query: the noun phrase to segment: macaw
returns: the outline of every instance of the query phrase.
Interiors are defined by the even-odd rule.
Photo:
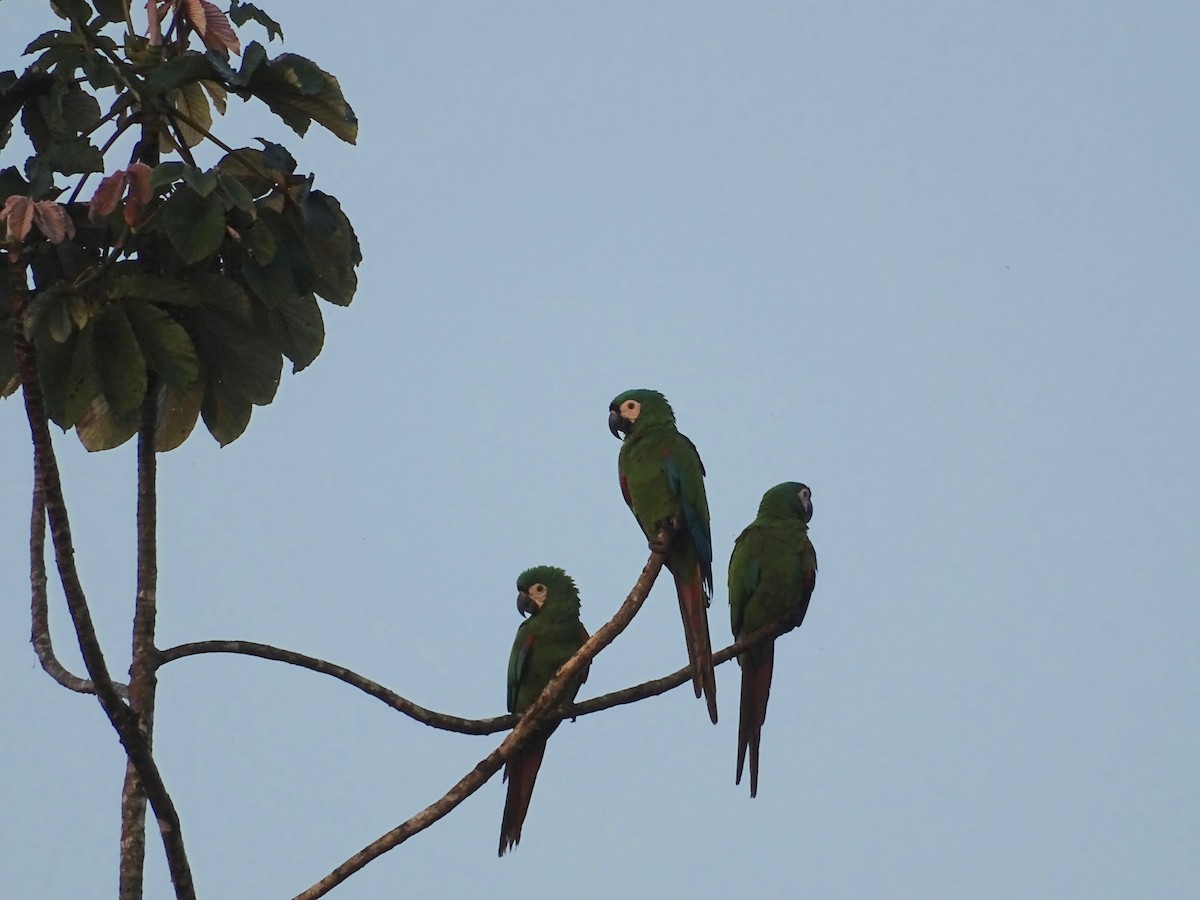
[[[638,389],[619,394],[610,404],[609,427],[614,436],[623,439],[617,464],[622,494],[655,552],[663,552],[666,566],[674,577],[684,630],[695,696],[704,695],[712,722],[717,723],[716,686],[707,616],[712,590],[712,543],[704,482],[705,470],[693,442],[677,430],[673,411],[665,398],[657,391]],[[656,534],[665,527],[671,533],[667,543],[660,546]]]
[[[756,519],[737,537],[729,564],[728,585],[732,629],[735,639],[741,639],[772,621],[786,616],[792,629],[802,623],[814,588],[817,570],[816,554],[807,533],[813,510],[810,488],[798,482],[786,482],[770,488],[763,496]],[[742,670],[736,783],[740,784],[747,747],[749,751],[751,797],[756,796],[761,732],[765,719],[772,677],[775,639],[766,639],[737,656]]]
[[[507,678],[507,708],[510,713],[521,714],[534,702],[561,666],[577,652],[590,636],[580,620],[580,601],[575,583],[560,567],[538,566],[524,571],[517,580],[517,607],[522,616],[530,615],[518,628],[509,659]],[[509,783],[502,820],[499,847],[500,857],[518,843],[548,738],[558,726],[557,720],[530,737],[521,750],[506,763],[503,779]],[[562,702],[572,702],[587,676],[586,668],[566,691]]]

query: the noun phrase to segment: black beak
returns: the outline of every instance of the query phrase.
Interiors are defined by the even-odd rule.
[[[617,410],[610,410],[608,421],[609,429],[613,436],[619,439],[623,439],[623,434],[627,432],[625,424]]]
[[[526,592],[518,592],[516,606],[523,619],[527,615],[535,615],[539,609]]]

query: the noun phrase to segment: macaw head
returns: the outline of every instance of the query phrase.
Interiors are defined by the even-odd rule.
[[[813,512],[810,487],[798,482],[786,482],[776,485],[765,492],[759,507],[759,515],[763,515],[788,518],[798,518],[805,523],[810,522]]]
[[[576,586],[572,578],[561,568],[550,566],[537,566],[524,571],[517,580],[518,594],[516,604],[521,616],[560,612],[578,615],[579,607],[579,599]]]
[[[674,414],[666,398],[656,391],[645,389],[633,389],[625,392],[614,398],[609,408],[609,429],[615,437],[622,438],[632,433],[635,427],[662,424],[675,425]]]

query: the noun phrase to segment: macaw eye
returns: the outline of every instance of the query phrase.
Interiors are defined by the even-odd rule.
[[[531,596],[539,596],[545,593],[546,589],[544,585],[540,584],[536,584],[531,587],[529,592]]]
[[[629,400],[624,404],[624,408],[628,411],[634,411],[638,406],[637,402],[633,400]]]

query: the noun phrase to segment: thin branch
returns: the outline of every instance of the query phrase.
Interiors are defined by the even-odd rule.
[[[340,665],[303,654],[256,642],[229,640],[212,640],[184,644],[158,651],[157,666],[182,658],[203,654],[224,653],[246,655],[293,665],[335,678],[362,691],[415,720],[435,728],[466,734],[486,735],[512,728],[518,716],[506,715],[483,719],[469,719],[437,712],[418,705],[376,682]]]
[[[18,253],[10,250],[7,268],[14,321],[15,353],[21,375],[24,400],[34,449],[35,488],[44,499],[58,570],[84,662],[102,708],[117,733],[128,758],[136,769],[159,822],[170,873],[178,900],[195,900],[195,890],[182,839],[179,817],[135,715],[120,697],[109,673],[75,564],[72,537],[33,349],[24,335],[22,323],[27,291],[26,275]]]
[[[129,700],[148,748],[153,749],[153,729],[157,682],[154,639],[157,610],[157,505],[155,440],[160,394],[159,379],[151,373],[142,406],[137,449],[137,580],[132,635]],[[135,767],[128,762],[122,793],[121,806],[120,868],[119,897],[123,900],[141,900],[143,893],[146,828],[145,822],[147,798]]]
[[[332,677],[360,690],[395,710],[421,723],[437,729],[464,734],[481,735],[496,733],[512,728],[520,717],[511,714],[475,719],[461,717],[428,709],[400,695],[394,691],[346,667],[304,654],[256,642],[233,640],[210,640],[181,644],[158,652],[157,666],[183,658],[207,654],[238,654],[285,663]],[[570,719],[659,695],[682,685],[690,680],[690,667],[685,667],[665,676],[559,708],[561,718]],[[791,628],[790,619],[785,618],[773,622],[713,654],[714,666],[722,664],[762,640],[778,636]]]
[[[375,859],[441,819],[487,782],[527,739],[550,719],[568,684],[594,656],[610,643],[626,628],[642,605],[663,565],[663,556],[653,551],[636,584],[613,618],[588,639],[576,654],[562,666],[505,739],[440,799],[362,849],[308,889],[296,896],[295,900],[313,900],[324,895]]]
[[[47,582],[44,554],[45,534],[45,503],[40,491],[35,486],[30,528],[31,642],[40,663],[45,672],[61,686],[77,693],[95,694],[95,688],[91,681],[75,675],[65,668],[55,655],[49,625]],[[123,699],[127,697],[127,685],[114,682],[114,688]]]

